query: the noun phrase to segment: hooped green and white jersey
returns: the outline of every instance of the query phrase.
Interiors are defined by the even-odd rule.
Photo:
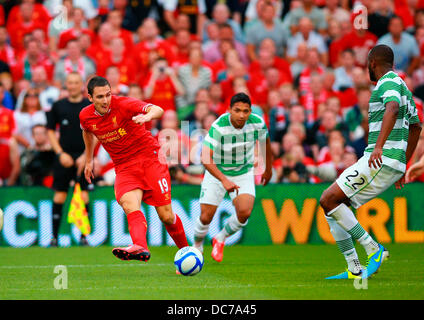
[[[398,171],[405,172],[406,168],[406,152],[409,133],[409,125],[419,122],[416,106],[411,93],[403,80],[393,71],[389,71],[382,77],[378,81],[371,95],[369,103],[369,128],[368,145],[365,150],[365,154],[370,154],[374,149],[379,134],[381,130],[384,113],[386,108],[384,105],[390,101],[395,101],[399,103],[399,111],[396,122],[393,129],[387,139],[383,147],[383,164],[388,166]]]
[[[220,171],[229,176],[236,176],[244,174],[253,168],[255,152],[256,141],[259,141],[259,145],[265,143],[268,136],[268,130],[264,121],[260,116],[252,113],[243,127],[244,128],[238,129],[233,126],[230,120],[230,113],[225,113],[215,120],[204,140],[204,145],[210,148],[213,152],[213,160]]]

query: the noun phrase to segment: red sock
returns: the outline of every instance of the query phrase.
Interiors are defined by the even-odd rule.
[[[145,248],[146,249],[148,248],[147,243],[146,237],[147,227],[147,223],[144,214],[140,211],[136,211],[129,213],[127,216],[129,232],[132,239],[133,243],[141,246]]]
[[[165,225],[165,227],[168,233],[174,241],[178,248],[182,248],[188,246],[188,244],[185,233],[183,225],[178,215],[174,215],[176,216],[176,220],[174,224],[170,225]]]

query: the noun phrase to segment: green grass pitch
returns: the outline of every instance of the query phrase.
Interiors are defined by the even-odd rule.
[[[280,245],[258,246],[237,245],[225,247],[224,259],[220,264],[210,258],[211,246],[205,246],[205,262],[203,270],[198,275],[191,277],[176,275],[173,263],[176,247],[151,247],[152,259],[147,263],[132,261],[120,261],[113,256],[109,246],[95,247],[46,248],[34,247],[18,249],[4,247],[0,248],[0,299],[25,299],[36,300],[40,299],[117,300],[125,299],[158,300],[197,300],[230,299],[245,300],[320,299],[382,299],[424,299],[424,244],[387,244],[391,256],[389,260],[383,263],[379,273],[367,281],[366,288],[357,290],[351,280],[324,280],[325,277],[344,271],[345,262],[335,245]],[[67,289],[55,289],[55,278],[65,274],[61,271],[54,272],[57,265],[65,265],[67,273]],[[358,244],[357,249],[361,255],[364,251]]]

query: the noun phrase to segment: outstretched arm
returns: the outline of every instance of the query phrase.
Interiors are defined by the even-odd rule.
[[[161,107],[154,105],[151,104],[147,106],[145,114],[139,114],[131,118],[136,123],[141,125],[142,124],[146,122],[148,122],[154,119],[158,119],[162,117],[164,111]]]

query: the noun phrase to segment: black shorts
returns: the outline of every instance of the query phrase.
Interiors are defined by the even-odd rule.
[[[73,166],[66,168],[62,166],[57,156],[53,166],[53,182],[52,189],[56,191],[68,192],[70,186],[70,182],[73,180],[77,183],[77,167]],[[83,171],[79,180],[81,188],[81,190],[87,191],[89,183],[85,179]],[[75,162],[79,155],[75,155],[71,154]]]

